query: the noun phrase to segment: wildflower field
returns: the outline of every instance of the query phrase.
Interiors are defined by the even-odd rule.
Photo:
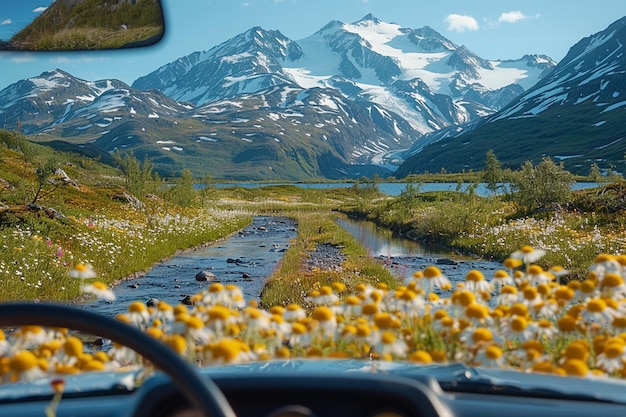
[[[87,217],[66,219],[64,227],[46,227],[45,224],[13,227],[0,229],[0,239],[2,247],[0,254],[0,299],[74,300],[79,296],[79,284],[68,276],[68,271],[77,263],[90,264],[98,271],[102,279],[108,284],[148,269],[157,262],[173,255],[176,251],[213,241],[240,229],[251,221],[250,214],[234,210],[221,210],[169,208],[167,212],[158,210],[151,214],[130,210],[123,212],[124,217],[115,217],[114,213],[94,215]]]
[[[462,253],[502,261],[511,253],[521,246],[528,245],[544,250],[547,255],[540,261],[544,267],[557,264],[572,271],[568,278],[585,279],[587,268],[599,253],[626,254],[626,217],[622,208],[624,196],[623,185],[578,191],[569,206],[533,213],[521,213],[508,201],[501,197],[483,197],[466,193],[409,193],[387,201],[343,206],[341,210],[352,216],[369,220],[419,241],[457,250]],[[604,190],[616,188],[620,191],[612,195]],[[616,201],[620,203],[619,208],[613,207]]]
[[[470,365],[581,377],[626,376],[626,283],[626,257],[603,254],[597,256],[585,281],[559,285],[556,278],[564,272],[560,267],[545,271],[535,263],[545,252],[526,245],[513,253],[491,277],[473,269],[455,288],[435,265],[418,272],[394,289],[386,284],[359,284],[350,289],[342,281],[320,286],[309,293],[302,303],[261,309],[254,303],[247,304],[238,286],[215,283],[192,297],[192,305],[170,305],[164,302],[150,307],[139,301],[129,304],[127,313],[118,315],[117,319],[141,329],[151,336],[162,341],[188,360],[200,366],[297,357],[318,358],[356,358],[387,361],[402,360],[423,363],[461,362]],[[81,372],[123,369],[142,362],[134,353],[117,344],[107,351],[86,352],[81,340],[62,329],[46,329],[36,326],[25,326],[7,336],[0,332],[1,361],[0,376],[4,382],[36,379],[48,375],[59,376]],[[70,272],[73,277],[88,281],[97,275],[82,263]]]
[[[188,173],[165,186],[131,156],[119,159],[127,177],[89,161],[65,162],[62,176],[49,161],[43,164],[25,152],[2,152],[0,192],[0,300],[67,300],[93,296],[115,302],[115,282],[139,273],[176,252],[214,241],[244,227],[256,213],[287,215],[298,219],[298,233],[277,271],[267,280],[260,303],[246,302],[239,287],[215,282],[191,299],[192,305],[131,303],[118,319],[137,327],[166,344],[192,362],[201,365],[297,357],[346,357],[376,360],[406,360],[422,363],[459,361],[472,365],[579,376],[626,376],[626,238],[622,184],[613,188],[619,192],[609,199],[604,192],[579,196],[567,207],[523,214],[503,198],[483,198],[470,193],[422,193],[412,188],[396,198],[381,194],[373,185],[333,191],[281,186],[253,190],[204,188],[196,191]],[[0,332],[0,380],[7,382],[96,370],[114,370],[142,362],[133,352],[116,345],[104,352],[87,349],[82,340],[66,330],[26,326],[9,333]],[[454,286],[436,266],[427,267],[401,282],[333,221],[339,211],[370,220],[413,238],[502,261],[502,268],[494,273],[474,270]],[[331,245],[341,253],[339,264],[330,269],[305,269],[303,260],[319,245]]]

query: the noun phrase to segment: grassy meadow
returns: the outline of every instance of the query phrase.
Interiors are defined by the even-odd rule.
[[[218,240],[245,226],[257,214],[275,214],[295,218],[299,225],[298,235],[275,274],[269,279],[262,295],[263,305],[282,305],[301,301],[310,291],[338,280],[350,287],[359,282],[397,284],[388,271],[367,255],[367,251],[333,221],[337,215],[346,215],[369,220],[413,239],[486,258],[503,260],[525,244],[546,251],[542,265],[559,265],[571,271],[570,278],[584,279],[587,267],[599,253],[620,254],[626,252],[625,186],[620,182],[574,193],[567,203],[545,209],[523,210],[507,195],[484,197],[468,192],[422,192],[412,183],[398,198],[381,194],[374,182],[355,182],[354,187],[321,190],[288,185],[247,188],[194,187],[189,171],[166,182],[155,174],[147,163],[119,157],[120,170],[86,157],[53,151],[49,148],[28,142],[18,134],[0,131],[0,299],[75,300],[80,294],[79,284],[67,274],[77,263],[92,265],[100,280],[109,285],[142,272],[179,251]],[[305,267],[304,261],[320,243],[338,247],[344,257],[339,269],[317,270]]]

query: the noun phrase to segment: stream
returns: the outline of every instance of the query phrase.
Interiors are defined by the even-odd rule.
[[[162,300],[174,305],[180,303],[185,297],[206,289],[210,282],[233,283],[241,288],[247,301],[258,300],[266,280],[278,266],[291,241],[297,234],[296,222],[284,217],[256,216],[251,224],[237,233],[213,244],[184,252],[157,264],[144,275],[135,279],[123,281],[113,289],[118,299],[114,302],[91,299],[80,305],[83,308],[109,316],[125,312],[129,304],[134,301],[148,302],[153,299]],[[348,231],[367,249],[369,254],[383,261],[399,279],[410,278],[414,271],[421,270],[430,265],[437,265],[453,283],[463,281],[469,269],[480,269],[489,279],[494,271],[501,268],[500,263],[465,257],[432,249],[410,239],[395,235],[388,230],[379,228],[373,222],[339,219],[338,224]],[[195,280],[198,273],[214,274],[214,279],[208,282]]]
[[[243,292],[246,300],[258,300],[267,277],[273,273],[287,248],[291,239],[296,237],[297,226],[294,220],[282,217],[264,216],[256,216],[251,224],[237,233],[213,244],[184,252],[157,264],[141,277],[121,282],[113,290],[117,298],[113,303],[102,300],[90,300],[81,306],[86,309],[109,316],[125,312],[129,304],[134,301],[147,302],[154,298],[165,301],[172,305],[179,304],[185,297],[206,289],[211,282],[220,282],[224,284],[237,284]],[[203,271],[215,275],[214,281],[197,281],[195,276]]]
[[[348,231],[368,250],[368,254],[379,259],[389,267],[394,275],[401,279],[410,278],[415,271],[422,270],[428,266],[435,265],[448,277],[453,284],[457,282],[464,282],[468,272],[473,269],[477,269],[484,273],[486,279],[490,279],[495,271],[502,268],[502,263],[464,256],[453,252],[445,253],[441,248],[433,249],[405,237],[399,236],[386,229],[382,229],[372,222],[348,219],[342,219],[337,222],[341,227]]]

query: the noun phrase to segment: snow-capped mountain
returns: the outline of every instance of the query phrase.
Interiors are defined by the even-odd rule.
[[[144,77],[137,79],[133,84],[134,89],[156,89],[177,100],[189,102],[199,105],[224,98],[232,97],[259,92],[277,85],[288,85],[293,83],[282,70],[281,61],[297,59],[302,53],[297,44],[285,37],[279,31],[266,31],[257,26],[206,52],[196,52],[173,62]]]
[[[487,150],[492,149],[498,158],[507,165],[515,166],[526,160],[536,161],[545,156],[564,162],[566,168],[587,174],[592,163],[598,163],[602,168],[616,167],[623,171],[626,146],[626,59],[626,16],[611,24],[607,29],[583,39],[573,46],[563,60],[546,76],[500,111],[481,120],[467,125],[447,129],[422,137],[409,152],[415,156],[408,158],[399,171],[399,175],[426,170],[437,170],[444,166],[448,169],[456,170],[481,167]]]
[[[0,115],[14,123],[6,128],[18,128],[38,141],[52,143],[65,149],[72,148],[91,155],[104,155],[117,149],[130,150],[139,158],[149,157],[159,171],[169,175],[189,166],[197,176],[205,175],[207,171],[220,178],[252,179],[294,179],[359,177],[376,173],[381,176],[390,174],[389,169],[367,165],[374,155],[382,155],[393,149],[406,148],[419,136],[405,120],[376,104],[345,99],[336,89],[315,88],[306,90],[284,86],[276,86],[261,93],[216,101],[198,107],[169,98],[157,90],[144,91],[135,89],[117,80],[84,81],[59,69],[13,84],[0,92]],[[68,144],[61,146],[58,140]]]
[[[16,128],[18,123],[25,134],[42,133],[56,133],[60,136],[103,135],[110,126],[135,117],[159,118],[164,116],[176,118],[189,108],[157,91],[148,92],[135,90],[119,80],[103,80],[91,82],[79,79],[60,69],[43,73],[39,76],[23,80],[9,86],[0,92],[0,114],[5,120],[14,122],[8,128]]]
[[[463,46],[456,45],[428,26],[420,29],[410,29],[381,21],[370,14],[350,25],[334,20],[312,35],[299,41],[290,40],[277,31],[266,31],[257,27],[205,52],[196,52],[164,66],[134,82],[133,87],[141,89],[158,89],[173,98],[200,105],[223,99],[261,92],[274,86],[308,89],[316,87],[338,89],[347,99],[371,101],[401,116],[418,132],[426,133],[493,113],[504,106],[510,99],[538,81],[556,63],[547,57],[536,55],[523,57],[515,61],[491,61],[480,58]]]
[[[18,128],[41,141],[65,141],[82,148],[88,146],[105,153],[120,149],[132,150],[138,158],[149,157],[159,171],[166,175],[189,167],[198,177],[210,172],[215,178],[257,179],[294,179],[358,177],[375,173],[385,177],[393,172],[384,165],[399,163],[398,153],[421,141],[422,135],[492,114],[537,81],[555,65],[550,58],[531,54],[514,61],[486,60],[475,55],[465,47],[456,45],[429,27],[411,29],[383,22],[369,15],[354,24],[332,21],[310,37],[295,42],[277,32],[255,27],[205,52],[196,52],[166,65],[128,85],[116,80],[84,81],[60,70],[51,71],[0,90],[0,115],[7,128]]]

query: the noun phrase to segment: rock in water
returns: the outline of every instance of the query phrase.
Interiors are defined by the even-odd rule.
[[[215,275],[211,272],[207,271],[199,271],[195,276],[196,281],[211,281],[215,279]]]

